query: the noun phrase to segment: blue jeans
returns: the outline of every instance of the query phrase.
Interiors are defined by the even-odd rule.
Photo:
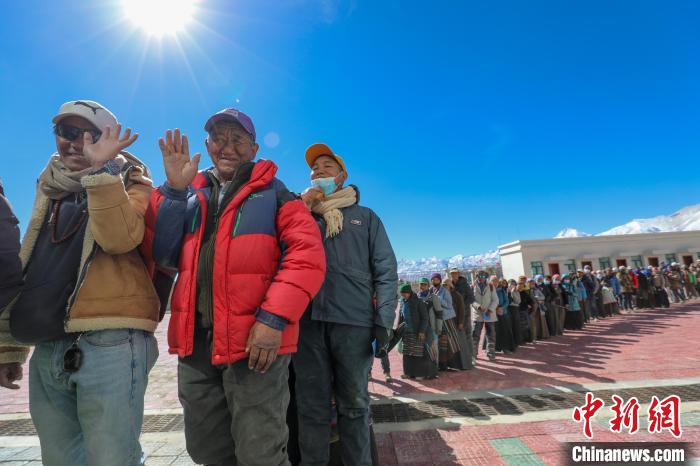
[[[40,440],[43,465],[48,466],[72,465],[129,466],[142,464],[142,452],[139,439],[143,419],[144,397],[150,371],[156,362],[158,351],[156,340],[152,333],[134,329],[116,329],[83,333],[78,344],[83,353],[82,366],[74,373],[65,372],[63,366],[64,355],[78,335],[39,344],[35,347],[29,366],[29,390],[30,412]]]

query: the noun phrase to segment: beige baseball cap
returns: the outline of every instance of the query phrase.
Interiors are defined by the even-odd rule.
[[[107,126],[114,127],[118,124],[116,116],[105,107],[97,102],[89,100],[77,100],[67,102],[61,105],[57,114],[53,117],[52,122],[56,124],[65,117],[72,116],[78,116],[87,120],[102,132]]]

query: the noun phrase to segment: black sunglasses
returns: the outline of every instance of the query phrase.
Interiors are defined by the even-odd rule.
[[[69,373],[73,373],[77,372],[80,368],[82,364],[83,356],[83,351],[79,348],[78,343],[82,335],[81,333],[76,340],[71,346],[64,354],[63,361],[63,367],[65,372]]]
[[[54,127],[54,134],[71,142],[83,137],[84,133],[89,133],[92,137],[93,142],[97,142],[102,134],[99,130],[95,129],[91,129],[79,128],[71,125],[58,123]]]

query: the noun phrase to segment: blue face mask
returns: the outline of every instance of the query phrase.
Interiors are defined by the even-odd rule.
[[[336,191],[337,187],[334,177],[328,177],[326,178],[318,178],[312,180],[312,187],[321,189],[327,197]]]

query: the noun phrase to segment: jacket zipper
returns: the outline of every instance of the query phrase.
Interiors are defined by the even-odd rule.
[[[69,320],[70,315],[70,311],[76,299],[79,292],[83,285],[85,280],[85,276],[93,258],[96,252],[97,246],[96,242],[95,242],[92,249],[85,262],[81,270],[76,283],[76,287],[72,294],[69,298],[66,308],[66,314],[64,318],[64,327],[66,326]]]
[[[232,233],[232,237],[235,237],[238,231],[245,202],[243,202],[239,208],[237,213],[233,231]]]
[[[206,270],[213,269],[213,263],[215,251],[216,236],[218,231],[218,223],[221,210],[221,205],[219,204],[213,218],[213,228],[212,232],[213,238],[209,239],[208,247],[211,251],[207,251],[206,260],[207,258]],[[213,316],[214,299],[213,298],[214,289],[213,282],[213,272],[210,278],[209,289],[209,294],[208,319],[213,332],[214,321]]]
[[[190,229],[190,233],[193,234],[195,231],[196,222],[197,222],[200,209],[200,205],[198,203],[195,208],[195,210],[192,222]]]

